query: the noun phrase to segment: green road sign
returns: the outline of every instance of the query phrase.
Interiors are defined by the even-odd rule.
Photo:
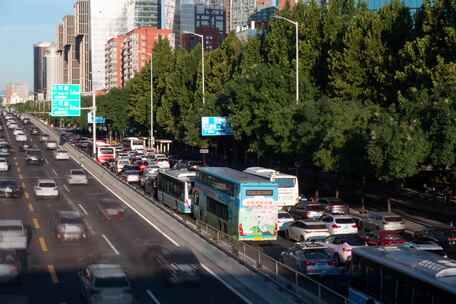
[[[51,90],[51,111],[50,115],[58,117],[79,117],[81,112],[80,91],[80,84],[53,84]]]

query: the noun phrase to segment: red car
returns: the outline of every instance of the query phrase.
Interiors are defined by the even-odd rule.
[[[140,174],[143,174],[145,169],[149,164],[147,161],[143,160],[137,160],[134,162],[134,166],[137,166],[139,171],[140,171]]]
[[[395,246],[400,245],[406,242],[407,241],[403,239],[399,233],[392,231],[388,231],[382,230],[384,231],[380,231],[376,234],[377,233],[369,233],[365,236],[365,240],[369,246]]]

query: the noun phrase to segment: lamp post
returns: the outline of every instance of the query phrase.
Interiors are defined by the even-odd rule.
[[[204,61],[204,37],[203,35],[192,32],[185,31],[182,33],[190,34],[199,37],[201,40],[201,52],[202,62],[201,66],[202,72],[202,96],[203,106],[205,103],[205,80]]]
[[[296,58],[296,104],[300,103],[299,102],[299,23],[290,19],[283,17],[284,16],[275,15],[274,18],[280,19],[288,22],[294,25],[295,25],[295,38]]]
[[[151,92],[150,109],[150,147],[153,148],[154,148],[155,144],[154,131],[154,112],[153,96],[154,92],[153,87],[153,56],[151,52],[150,69],[150,74],[151,72],[150,81]]]

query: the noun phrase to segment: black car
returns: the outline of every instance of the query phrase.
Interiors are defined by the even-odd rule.
[[[37,128],[35,127],[31,129],[31,135],[40,135],[40,130]]]
[[[184,248],[178,248],[171,250],[167,248],[156,246],[150,246],[144,254],[145,262],[149,264],[152,263],[159,269],[159,275],[166,281],[173,284],[198,283],[202,278],[204,272],[197,258],[191,250]]]
[[[43,165],[44,161],[44,157],[40,149],[27,149],[26,152],[26,163],[30,165]]]
[[[9,197],[17,198],[21,196],[22,190],[20,186],[18,184],[16,180],[8,179],[4,179],[6,180],[0,180],[0,197],[11,198]]]
[[[24,152],[28,149],[32,148],[32,147],[31,143],[27,142],[25,142],[19,145],[19,150],[20,152]]]
[[[456,227],[450,227],[448,228],[428,228],[424,230],[415,233],[415,238],[425,239],[433,241],[443,247],[446,252],[456,253]]]

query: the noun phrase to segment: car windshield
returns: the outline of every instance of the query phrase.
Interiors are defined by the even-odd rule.
[[[12,251],[1,251],[0,249],[0,264],[11,264],[15,263],[16,259],[15,257],[15,253]]]
[[[18,225],[1,225],[0,227],[0,231],[3,232],[21,232],[23,231],[23,227]]]
[[[388,222],[402,222],[402,218],[398,216],[387,216],[389,217],[385,217],[385,221]]]
[[[72,170],[71,173],[71,175],[85,175],[84,171],[80,170]]]
[[[0,181],[0,187],[16,187],[17,185],[18,184],[14,181]]]
[[[330,259],[330,256],[326,250],[322,249],[308,249],[300,252],[302,257],[308,260],[323,260]]]
[[[48,188],[52,188],[56,187],[55,183],[48,182],[50,183],[41,183],[40,182],[39,187]]]
[[[351,218],[338,218],[340,219],[336,219],[335,222],[339,224],[351,224],[355,223],[353,219]]]
[[[278,218],[281,219],[287,219],[292,218],[290,214],[286,213],[278,213]]]
[[[82,219],[78,217],[63,217],[61,218],[60,219],[60,223],[63,224],[69,224],[78,225],[82,224]]]
[[[309,205],[311,206],[307,206],[307,209],[310,211],[320,211],[320,212],[324,211],[325,207],[322,205]]]
[[[362,238],[356,235],[356,236],[347,237],[342,239],[344,242],[352,246],[361,246],[365,245],[365,243]]]
[[[118,288],[127,287],[129,286],[127,281],[125,277],[105,277],[101,278],[96,278],[95,281],[94,286],[97,288]]]
[[[308,227],[305,229],[326,229],[326,226],[323,224],[310,224],[312,225],[307,224],[306,226]]]
[[[293,188],[295,185],[296,179],[294,178],[276,178],[274,182],[277,183],[279,188]]]

